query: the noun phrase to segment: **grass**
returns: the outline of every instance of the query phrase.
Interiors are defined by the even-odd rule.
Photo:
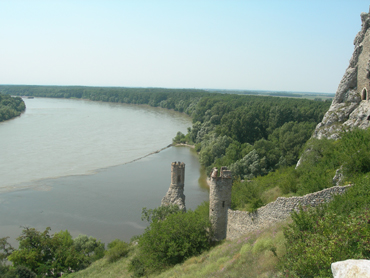
[[[151,275],[148,277],[168,278],[225,277],[277,277],[278,272],[277,265],[279,259],[285,252],[285,240],[283,234],[283,228],[288,222],[283,222],[257,232],[247,234],[240,238],[232,241],[224,240],[210,250],[199,255],[188,259],[183,263],[175,266],[161,273]],[[136,246],[131,246],[128,256],[110,264],[105,258],[97,261],[86,269],[63,277],[71,278],[120,277],[131,277],[132,273],[127,272],[127,266],[137,251]],[[273,255],[275,251],[277,256]]]

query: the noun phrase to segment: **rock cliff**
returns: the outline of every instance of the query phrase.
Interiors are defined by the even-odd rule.
[[[324,138],[335,139],[339,138],[339,134],[342,130],[346,130],[356,127],[363,129],[370,127],[370,101],[369,103],[370,78],[370,13],[361,13],[362,27],[354,39],[354,51],[349,63],[349,65],[339,85],[332,103],[329,109],[325,115],[321,123],[318,124],[314,132],[313,137],[319,139]]]

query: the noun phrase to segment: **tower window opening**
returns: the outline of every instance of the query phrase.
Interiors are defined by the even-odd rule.
[[[181,182],[181,175],[178,175],[178,177],[177,182]]]
[[[365,89],[364,87],[361,93],[361,100],[368,100],[368,95],[366,87]]]
[[[225,205],[225,201],[222,202],[222,207],[226,206]]]

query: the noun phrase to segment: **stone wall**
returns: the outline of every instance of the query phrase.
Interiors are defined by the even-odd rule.
[[[336,186],[300,197],[292,197],[288,198],[284,197],[278,197],[276,201],[270,203],[265,206],[258,209],[253,213],[242,211],[234,211],[230,209],[228,211],[227,234],[226,238],[231,240],[239,237],[249,232],[253,232],[269,226],[273,224],[284,220],[289,217],[293,210],[298,210],[300,205],[303,207],[312,206],[313,207],[331,200],[335,194],[340,194],[344,193],[346,189],[353,185],[348,185],[344,186]]]

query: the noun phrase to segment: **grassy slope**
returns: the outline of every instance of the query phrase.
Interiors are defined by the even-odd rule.
[[[279,257],[285,253],[285,242],[283,234],[283,228],[286,222],[285,222],[257,232],[245,235],[237,240],[230,241],[226,240],[210,250],[198,256],[190,258],[183,263],[178,265],[159,274],[149,276],[152,277],[192,277],[275,277],[277,273],[277,265],[278,259],[271,250],[272,246],[276,248],[276,252]],[[104,258],[94,263],[86,269],[67,276],[68,278],[99,277],[131,277],[131,273],[127,272],[127,267],[130,260],[134,255],[137,249],[134,246],[128,256],[121,259],[114,263],[110,264]]]

